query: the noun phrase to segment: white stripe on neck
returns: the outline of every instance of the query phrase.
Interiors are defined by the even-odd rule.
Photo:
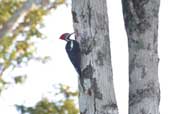
[[[70,46],[71,51],[73,48],[73,44],[74,46],[73,41],[71,41]]]
[[[67,41],[71,40],[69,39],[71,35],[69,33],[65,38],[66,42]]]

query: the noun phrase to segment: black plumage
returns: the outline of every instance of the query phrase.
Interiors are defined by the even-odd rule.
[[[81,70],[80,66],[81,60],[80,48],[79,43],[75,40],[73,40],[69,39],[69,42],[68,40],[65,48],[70,60],[75,68],[79,75],[80,77],[81,75]]]

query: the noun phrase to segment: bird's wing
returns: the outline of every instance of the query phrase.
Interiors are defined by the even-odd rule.
[[[76,70],[79,74],[80,76],[81,72],[80,64],[81,60],[81,57],[79,43],[77,41],[71,40],[72,41],[68,41],[66,47],[66,51],[70,59],[70,60],[74,66]]]

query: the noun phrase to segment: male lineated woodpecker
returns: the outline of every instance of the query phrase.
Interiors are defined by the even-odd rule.
[[[65,33],[61,35],[59,39],[64,40],[68,43],[66,44],[65,48],[67,53],[70,60],[77,72],[78,72],[79,76],[81,76],[81,70],[80,65],[81,59],[80,48],[79,43],[75,40],[70,39],[70,36],[75,33]]]

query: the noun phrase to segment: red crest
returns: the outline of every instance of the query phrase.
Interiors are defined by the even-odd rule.
[[[63,40],[67,39],[66,38],[69,34],[70,33],[65,33],[61,35],[59,39]]]

